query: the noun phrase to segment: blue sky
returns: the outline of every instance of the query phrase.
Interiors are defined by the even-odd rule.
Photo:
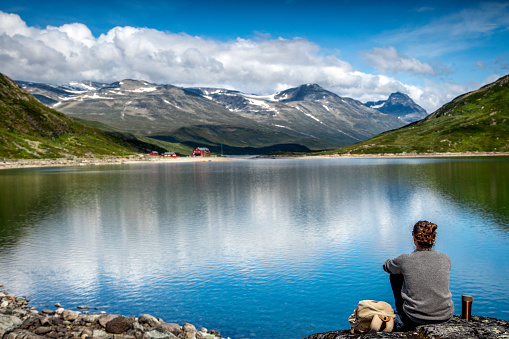
[[[508,2],[450,1],[333,1],[283,0],[261,1],[129,1],[0,1],[0,71],[14,79],[58,83],[83,79],[108,82],[130,78],[184,86],[226,87],[252,93],[267,94],[305,83],[316,83],[338,94],[363,101],[385,99],[391,92],[400,91],[410,95],[415,101],[430,112],[462,93],[479,87],[509,73],[509,6]]]

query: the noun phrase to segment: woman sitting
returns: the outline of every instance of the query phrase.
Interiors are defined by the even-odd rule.
[[[396,311],[404,325],[399,330],[411,330],[418,325],[444,322],[450,320],[455,312],[451,293],[449,289],[449,273],[451,269],[451,260],[447,254],[437,252],[432,249],[436,238],[437,225],[427,221],[419,221],[414,226],[412,234],[416,250],[409,254],[403,254],[394,259],[388,259],[383,265],[383,269],[390,274],[390,280],[395,300]]]

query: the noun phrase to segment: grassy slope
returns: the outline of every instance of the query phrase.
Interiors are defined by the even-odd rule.
[[[505,76],[497,81],[478,90],[461,96],[455,99],[424,119],[396,130],[386,132],[360,143],[334,150],[321,152],[321,154],[366,154],[416,152],[420,153],[467,152],[491,152],[495,151],[509,152],[509,76]]]
[[[140,150],[148,149],[160,152],[164,152],[168,150],[185,155],[190,155],[194,151],[192,147],[179,143],[169,142],[149,137],[137,135],[135,136],[132,134],[96,121],[77,118],[73,118],[74,120],[82,123],[94,128],[96,128],[110,135],[116,136],[122,139],[130,141],[131,144],[135,142]],[[132,141],[134,137],[136,141]]]
[[[78,122],[62,114],[43,105],[20,87],[12,80],[0,73],[0,157],[12,159],[47,158],[56,158],[70,156],[122,156],[138,153],[138,148],[129,141],[106,133]]]

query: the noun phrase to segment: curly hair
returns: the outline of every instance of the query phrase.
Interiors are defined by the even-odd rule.
[[[419,221],[414,225],[412,234],[414,235],[417,242],[421,247],[427,249],[433,247],[434,243],[436,239],[436,231],[438,227],[435,223],[433,223],[426,221]]]

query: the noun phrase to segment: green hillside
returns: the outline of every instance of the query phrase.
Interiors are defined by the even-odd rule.
[[[179,154],[188,155],[192,153],[194,147],[188,146],[181,143],[169,142],[149,137],[137,135],[117,129],[97,121],[76,118],[72,118],[76,121],[100,130],[106,134],[122,139],[132,147],[141,151],[151,150],[160,152],[164,152],[170,150]]]
[[[386,132],[362,142],[349,146],[324,152],[320,154],[350,154],[411,153],[478,152],[509,152],[509,75],[475,91],[462,95],[442,107],[426,118],[398,129]]]
[[[125,135],[115,135],[111,133],[106,133],[97,129],[78,122],[67,116],[45,106],[3,74],[0,74],[0,157],[11,159],[58,158],[70,156],[124,156],[134,154],[147,148],[151,149],[158,147],[146,142],[142,141],[133,136]]]

